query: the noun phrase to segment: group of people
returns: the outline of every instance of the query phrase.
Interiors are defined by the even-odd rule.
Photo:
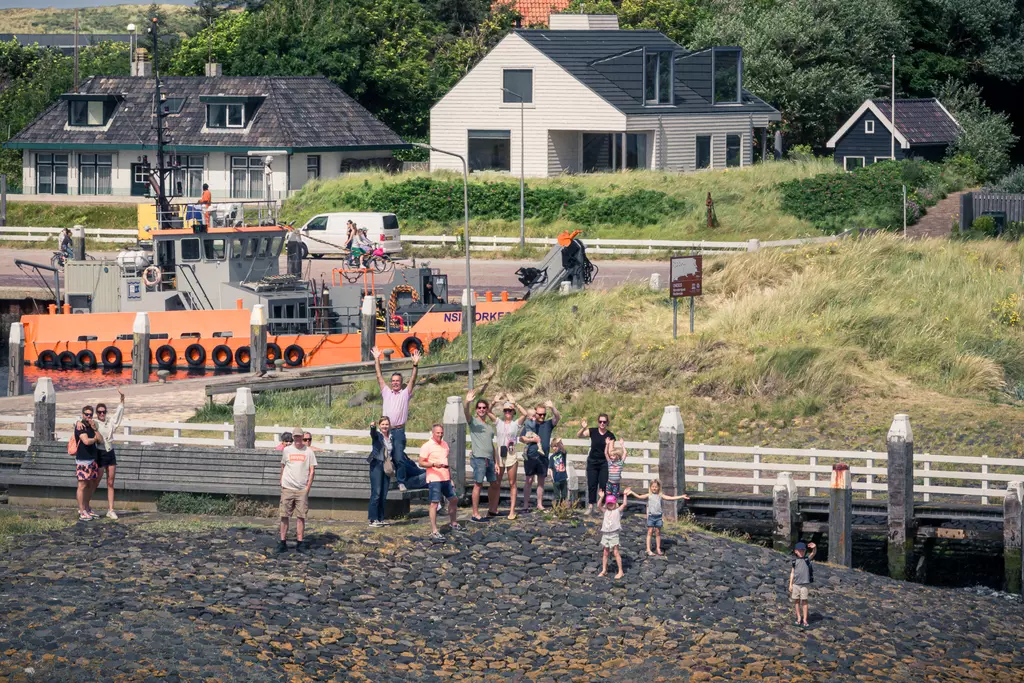
[[[373,242],[368,237],[366,227],[358,227],[354,221],[348,219],[347,223],[346,240],[344,245],[345,249],[349,250],[349,258],[354,262],[358,262],[359,268],[366,268],[366,260],[368,256],[384,254],[382,250],[378,254]]]
[[[105,403],[87,405],[82,408],[80,419],[75,423],[73,434],[68,443],[68,453],[75,458],[77,485],[76,496],[80,521],[89,521],[102,517],[91,508],[92,498],[105,474],[107,481],[107,494],[108,510],[105,517],[116,520],[118,516],[114,510],[116,466],[116,454],[113,447],[114,435],[123,418],[125,397],[119,388],[120,401],[111,416]]]

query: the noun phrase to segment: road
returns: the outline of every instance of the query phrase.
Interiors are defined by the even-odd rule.
[[[533,261],[494,259],[471,259],[471,265],[473,288],[479,291],[491,290],[496,292],[505,289],[514,294],[522,293],[523,289],[514,272],[521,267],[536,265]],[[660,272],[663,284],[668,280],[668,261],[610,260],[599,260],[594,262],[598,269],[598,275],[594,283],[597,288],[610,288],[628,281],[646,281],[652,272]],[[5,249],[0,252],[0,288],[31,287],[42,287],[42,282],[31,268],[20,269],[13,263],[16,259],[48,265],[53,250],[27,249]],[[450,292],[459,295],[466,285],[465,262],[459,259],[416,259],[417,265],[428,265],[448,275]],[[332,269],[340,265],[340,261],[324,259],[308,261],[304,272],[305,276],[330,281]],[[52,274],[44,273],[48,283],[52,283]],[[285,272],[285,264],[282,258],[281,272]]]

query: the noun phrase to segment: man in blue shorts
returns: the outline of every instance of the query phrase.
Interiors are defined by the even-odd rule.
[[[433,424],[431,431],[431,438],[421,447],[419,459],[420,464],[426,468],[426,479],[429,492],[429,515],[432,531],[431,538],[435,540],[444,540],[437,527],[437,513],[447,501],[451,530],[456,531],[463,530],[457,521],[457,498],[451,480],[449,465],[449,445],[443,440],[444,428],[442,424]]]

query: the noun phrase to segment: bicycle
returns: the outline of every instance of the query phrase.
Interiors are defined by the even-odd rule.
[[[367,255],[367,268],[372,267],[376,273],[381,274],[394,270],[395,266],[395,262],[386,254],[374,255],[376,254]]]
[[[67,262],[71,257],[69,253],[65,250],[54,251],[50,260],[51,266],[56,269],[63,268]]]

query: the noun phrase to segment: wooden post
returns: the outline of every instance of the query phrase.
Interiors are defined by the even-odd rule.
[[[265,308],[263,304],[255,304],[252,309],[250,319],[250,375],[261,376],[266,373],[267,365],[267,328],[268,322]]]
[[[774,523],[773,542],[774,549],[787,554],[792,552],[798,537],[799,512],[798,503],[798,490],[790,472],[780,472],[777,477],[777,483],[773,489],[773,519]]]
[[[887,436],[888,524],[887,544],[889,574],[891,578],[903,580],[908,579],[908,570],[911,565],[914,539],[913,450],[913,436],[908,414],[896,414]]]
[[[375,346],[376,324],[376,298],[372,295],[368,295],[363,298],[361,306],[361,344],[360,349],[362,362],[368,362],[373,360],[371,350]]]
[[[301,238],[298,232],[292,231],[289,235],[286,245],[286,252],[287,274],[301,277],[302,271],[302,243]]]
[[[852,479],[848,465],[844,463],[833,464],[829,506],[828,559],[830,563],[847,567],[852,567]]]
[[[7,396],[19,396],[23,394],[24,368],[24,354],[25,340],[23,323],[15,322],[10,325],[8,375]]]
[[[666,406],[659,427],[659,476],[664,494],[673,496],[685,493],[685,440],[684,425],[678,406]],[[665,521],[678,521],[678,502],[670,502],[662,508]]]
[[[236,392],[233,408],[234,422],[234,444],[236,448],[250,449],[255,448],[255,405],[251,389],[247,387],[239,387]]]
[[[149,382],[150,364],[150,326],[147,312],[138,312],[133,325],[132,374],[132,384],[144,384]]]
[[[449,446],[449,468],[456,495],[461,498],[465,495],[466,467],[467,424],[463,410],[462,398],[458,396],[448,396],[443,415],[444,435],[444,440]]]
[[[46,376],[38,380],[34,389],[33,443],[36,443],[55,440],[56,419],[56,396],[52,380]]]
[[[1007,484],[1007,491],[1004,501],[1004,589],[1006,593],[1017,594],[1022,594],[1022,572],[1024,568],[1022,561],[1022,538],[1024,518],[1022,518],[1022,502],[1024,502],[1024,481],[1014,481]]]
[[[80,261],[84,261],[86,257],[85,227],[82,225],[75,225],[73,229],[72,242],[73,256],[73,260]]]
[[[465,289],[463,293],[461,301],[462,305],[462,334],[467,334],[469,324],[475,326],[476,300],[475,294],[473,290]]]

